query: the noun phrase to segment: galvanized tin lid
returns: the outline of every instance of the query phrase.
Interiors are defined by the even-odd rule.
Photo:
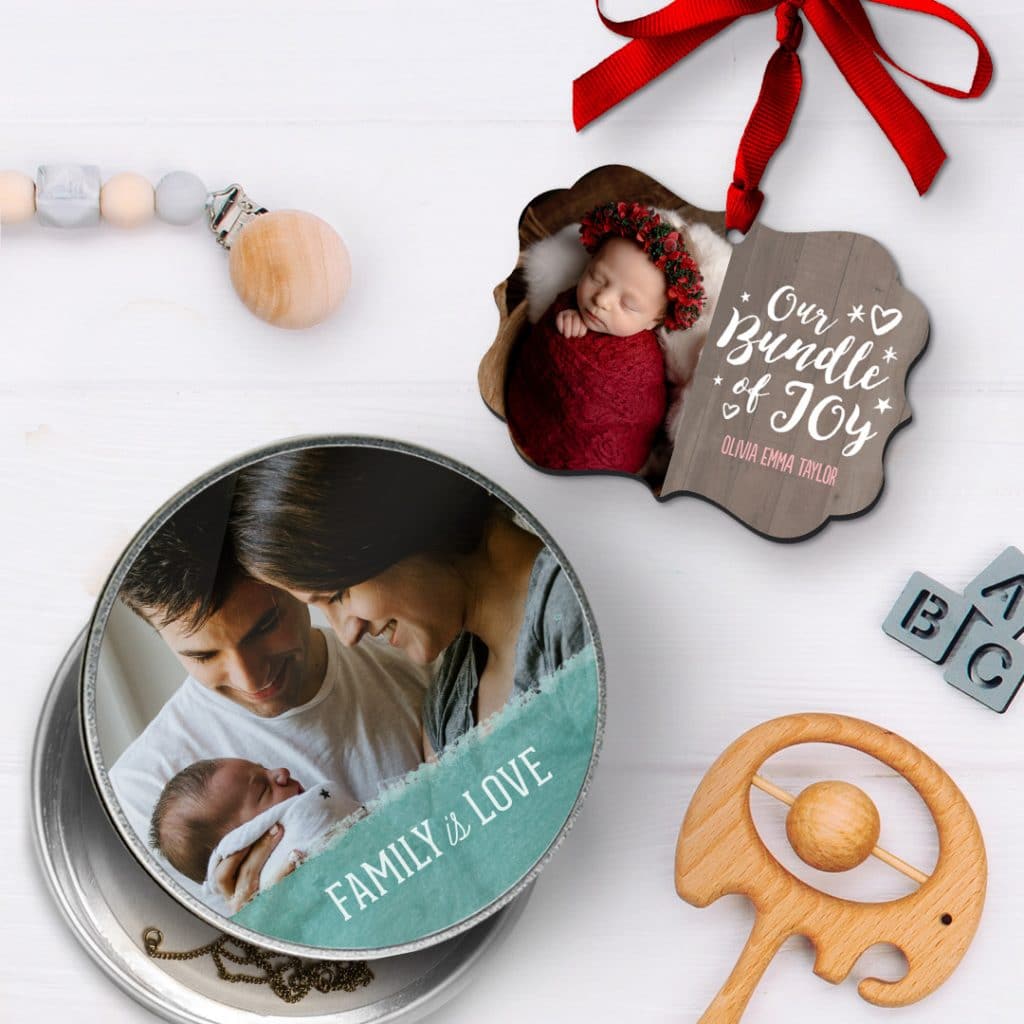
[[[89,632],[82,676],[81,709],[86,755],[103,805],[128,848],[160,885],[195,914],[236,937],[284,952],[325,959],[372,958],[413,951],[453,937],[498,910],[530,882],[570,826],[586,791],[600,744],[604,710],[603,662],[592,617],[575,575],[547,533],[517,501],[463,465],[409,444],[362,437],[320,437],[280,443],[218,468],[184,490],[151,518],[121,557],[101,595]]]

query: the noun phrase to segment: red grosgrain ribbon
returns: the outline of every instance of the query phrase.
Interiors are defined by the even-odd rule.
[[[727,194],[726,225],[746,233],[756,217],[764,197],[757,186],[769,161],[787,133],[801,92],[802,74],[797,50],[802,36],[802,11],[848,82],[889,139],[909,171],[920,194],[926,192],[946,155],[924,117],[895,83],[883,64],[891,66],[935,91],[954,98],[976,98],[984,92],[992,77],[992,61],[985,44],[970,24],[951,9],[933,0],[872,0],[879,4],[938,17],[969,35],[977,46],[978,56],[971,87],[965,92],[915,76],[891,59],[878,42],[861,0],[790,0],[777,4],[772,0],[676,0],[651,15],[620,22],[607,19],[596,0],[599,17],[608,28],[631,41],[573,82],[573,115],[577,131],[639,89],[741,17],[776,8],[778,48],[767,64],[759,96],[739,144],[733,180]]]

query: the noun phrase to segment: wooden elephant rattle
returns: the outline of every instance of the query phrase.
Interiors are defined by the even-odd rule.
[[[908,1005],[935,991],[955,969],[975,934],[983,908],[987,875],[985,850],[977,821],[964,796],[940,766],[903,738],[869,723],[844,716],[808,713],[780,718],[758,725],[731,744],[710,768],[693,796],[678,838],[675,866],[676,890],[682,899],[703,908],[729,892],[749,896],[757,911],[754,927],[736,966],[700,1020],[700,1024],[730,1024],[739,1020],[762,974],[784,941],[794,933],[808,937],[816,948],[815,974],[831,983],[843,982],[864,950],[878,943],[891,943],[903,952],[910,966],[899,982],[865,977],[858,986],[859,995],[872,1004],[892,1007]],[[838,744],[863,751],[894,769],[914,787],[933,816],[939,836],[939,857],[930,877],[876,846],[881,823],[872,800],[859,788],[843,782],[815,783],[794,799],[756,774],[767,759],[785,748],[810,742]],[[786,832],[800,859],[823,871],[850,870],[873,854],[920,883],[915,892],[887,903],[860,903],[825,894],[798,879],[777,861],[760,838],[750,813],[749,790],[752,784],[790,805]]]

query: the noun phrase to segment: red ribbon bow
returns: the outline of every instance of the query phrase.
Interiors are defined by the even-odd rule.
[[[606,18],[596,0],[599,17],[609,29],[632,40],[573,82],[573,119],[578,130],[639,89],[740,17],[776,8],[778,48],[767,65],[758,99],[739,144],[733,180],[727,195],[726,226],[746,232],[756,217],[764,197],[757,186],[768,162],[786,135],[798,101],[803,78],[797,50],[802,36],[801,10],[846,79],[885,133],[907,167],[920,194],[926,192],[946,155],[926,120],[895,83],[883,62],[939,93],[956,98],[976,98],[984,92],[992,77],[992,60],[979,34],[957,13],[933,0],[873,0],[884,5],[936,16],[968,34],[978,46],[978,57],[971,87],[965,92],[912,75],[891,59],[879,43],[860,0],[709,0],[678,0],[650,15],[619,23]]]

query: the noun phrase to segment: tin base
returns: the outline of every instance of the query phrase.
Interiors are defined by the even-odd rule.
[[[211,960],[169,961],[151,959],[145,952],[141,935],[151,925],[162,930],[165,950],[186,950],[206,944],[220,934],[176,903],[147,875],[121,843],[106,817],[90,781],[80,743],[77,692],[84,637],[79,638],[63,660],[47,697],[36,735],[32,771],[34,831],[45,877],[65,918],[88,953],[123,990],[145,1007],[168,1020],[193,1024],[287,1024],[368,1024],[374,1022],[418,1020],[438,1009],[470,981],[473,966],[502,938],[521,914],[530,890],[479,925],[449,941],[419,952],[371,961],[375,981],[355,993],[311,993],[297,1005],[287,1005],[262,986],[232,984],[218,978]]]

